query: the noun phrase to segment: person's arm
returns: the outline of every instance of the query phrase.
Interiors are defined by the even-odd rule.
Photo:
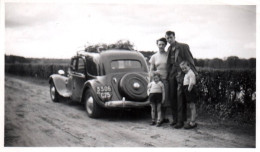
[[[184,59],[185,60],[187,60],[190,64],[191,68],[195,74],[196,75],[198,75],[197,69],[196,69],[193,57],[190,51],[189,45],[185,44],[183,53]]]
[[[154,57],[153,55],[149,61],[150,65],[150,69],[149,76],[151,82],[152,80],[153,72],[154,72],[156,68],[155,67]]]
[[[189,93],[191,91],[193,87],[196,83],[196,77],[194,73],[190,73],[189,79],[190,78],[188,89]]]
[[[170,59],[171,53],[171,49],[168,48],[167,55],[167,59],[166,64],[167,62],[166,66],[167,70],[167,74],[166,79],[168,80],[170,76],[171,67],[172,67]]]
[[[152,80],[153,74],[155,70],[155,65],[153,64],[150,65],[150,69],[149,76],[151,82]]]
[[[192,89],[194,85],[195,84],[191,84],[191,82],[188,87],[188,89],[189,93]]]
[[[162,105],[165,101],[165,87],[163,83],[161,83],[162,91]]]
[[[149,83],[147,87],[147,95],[151,94],[150,93],[151,83]]]

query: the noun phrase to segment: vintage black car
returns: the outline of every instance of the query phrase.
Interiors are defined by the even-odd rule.
[[[66,76],[63,70],[59,70],[57,74],[51,75],[49,79],[51,99],[55,102],[59,101],[60,97],[71,98],[68,100],[75,102],[79,102],[85,105],[86,111],[89,117],[93,118],[100,117],[104,108],[126,108],[143,107],[149,105],[147,93],[148,75],[148,69],[146,61],[142,54],[137,51],[131,50],[125,50],[112,49],[108,50],[104,50],[100,52],[78,51],[76,56],[72,57],[69,69]]]

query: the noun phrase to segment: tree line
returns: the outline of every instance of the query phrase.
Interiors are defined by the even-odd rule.
[[[211,59],[194,59],[195,65],[198,67],[208,68],[221,69],[255,69],[256,67],[256,58],[245,59],[237,57],[238,56],[231,56],[224,59],[215,58]],[[150,51],[140,51],[149,61],[150,57],[156,52]]]
[[[224,59],[215,58],[213,59],[194,59],[195,63],[196,66],[199,67],[205,68],[224,69],[255,69],[256,67],[256,58],[244,59],[240,58],[236,56],[231,56]],[[56,59],[36,58],[26,58],[21,56],[9,55],[5,55],[5,63],[7,64],[22,63],[26,63],[45,64],[60,64],[62,63],[67,64],[65,63],[69,64],[70,60],[71,59]],[[155,52],[151,51],[140,51],[148,61],[150,58]]]

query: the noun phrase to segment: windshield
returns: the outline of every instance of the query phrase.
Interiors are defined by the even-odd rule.
[[[126,69],[141,69],[141,65],[140,61],[134,60],[113,60],[111,63],[111,69],[113,70],[120,69],[118,70],[123,69],[121,70]]]

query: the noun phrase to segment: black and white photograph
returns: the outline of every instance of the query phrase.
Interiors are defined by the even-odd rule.
[[[237,3],[230,3],[223,1],[201,3],[197,2],[151,1],[95,1],[11,1],[3,0],[1,4],[1,41],[2,47],[1,72],[2,112],[1,136],[3,140],[2,150],[15,151],[11,148],[36,148],[53,147],[112,148],[166,148],[172,150],[180,148],[199,150],[196,148],[222,148],[251,150],[255,151],[257,146],[257,108],[256,104],[257,84],[256,78],[257,36],[259,21],[259,0],[245,1],[241,0]]]

